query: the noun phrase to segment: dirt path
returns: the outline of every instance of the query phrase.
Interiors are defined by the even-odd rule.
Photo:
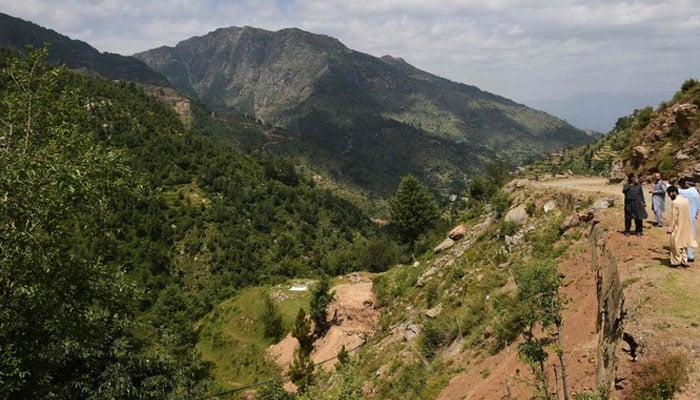
[[[653,214],[648,206],[649,219],[644,222],[644,235],[640,237],[627,237],[622,234],[623,222],[623,206],[621,202],[610,209],[598,214],[597,219],[604,231],[608,244],[616,259],[625,294],[628,315],[625,325],[625,332],[633,336],[640,345],[640,354],[636,361],[622,353],[619,378],[628,378],[635,363],[640,363],[664,353],[680,353],[686,355],[693,367],[689,383],[683,392],[673,398],[681,400],[700,400],[700,295],[700,261],[696,261],[688,268],[671,268],[669,262],[669,239],[665,228],[653,227]],[[603,178],[576,178],[537,182],[536,186],[594,192],[622,197],[621,185],[608,185]],[[670,219],[670,202],[667,198],[665,221]],[[644,189],[648,205],[650,205],[649,184]]]
[[[600,194],[613,195],[622,198],[622,185],[608,184],[606,178],[593,177],[591,178],[583,178],[575,177],[577,178],[557,179],[542,181],[532,181],[532,185],[536,187],[544,187],[562,189],[570,189],[587,192],[595,192]]]
[[[661,354],[680,353],[685,355],[694,368],[682,393],[676,394],[675,400],[700,400],[700,262],[686,269],[673,269],[668,264],[668,236],[665,228],[652,227],[652,220],[645,221],[643,237],[626,237],[623,233],[623,209],[621,185],[609,185],[604,178],[571,178],[536,182],[528,181],[524,186],[549,191],[565,190],[582,194],[586,197],[614,197],[616,201],[614,207],[596,212],[596,220],[616,261],[624,290],[627,315],[624,330],[640,344],[638,359],[634,362],[624,350],[625,344],[618,354],[620,363],[617,375],[623,387],[628,386],[634,367]],[[583,237],[571,245],[568,252],[559,259],[559,269],[564,279],[561,292],[569,301],[564,311],[563,336],[569,386],[575,392],[594,390],[597,361],[597,335],[596,330],[597,306],[595,273],[591,268],[592,253],[587,237]],[[525,382],[532,382],[527,369],[517,357],[517,345],[511,344],[507,350],[487,357],[467,351],[458,356],[454,364],[464,366],[466,372],[454,376],[437,398],[441,400],[492,400],[508,398],[530,398],[532,391]],[[624,390],[615,390],[609,398],[618,400],[624,397]],[[649,205],[649,185],[645,185],[645,193]]]

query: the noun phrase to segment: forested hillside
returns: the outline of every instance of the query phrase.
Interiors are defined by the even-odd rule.
[[[206,391],[209,369],[194,350],[196,335],[192,324],[220,300],[249,285],[295,277],[345,272],[359,267],[341,254],[361,255],[369,239],[389,250],[394,244],[384,238],[362,211],[301,177],[290,162],[265,154],[254,155],[212,144],[206,137],[184,127],[174,112],[133,83],[109,81],[47,65],[45,49],[21,58],[3,51],[0,63],[0,171],[0,297],[0,342],[4,344],[0,353],[0,398],[191,398]]]
[[[131,57],[106,52],[102,53],[85,42],[74,40],[55,31],[35,24],[0,12],[0,47],[12,48],[24,52],[27,46],[32,46],[38,48],[50,43],[52,50],[47,59],[53,64],[64,65],[70,68],[88,70],[108,78],[132,81],[169,87],[170,84],[166,78],[151,69],[141,61]]]

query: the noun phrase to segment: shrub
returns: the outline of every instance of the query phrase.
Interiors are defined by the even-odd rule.
[[[500,229],[500,233],[499,235],[501,238],[505,238],[507,236],[512,236],[516,233],[517,233],[519,227],[518,224],[512,221],[504,221],[501,225]]]
[[[689,363],[687,358],[683,355],[679,353],[667,354],[653,355],[646,360],[635,365],[632,370],[632,375],[628,399],[633,400],[663,400],[672,399],[675,392],[688,381]]]

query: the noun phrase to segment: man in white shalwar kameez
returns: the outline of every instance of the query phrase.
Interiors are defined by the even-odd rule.
[[[674,267],[681,266],[686,267],[688,263],[687,249],[697,247],[697,244],[691,233],[690,214],[690,207],[688,199],[678,194],[678,189],[674,186],[669,186],[667,192],[672,201],[671,204],[672,211],[671,222],[667,232],[670,234],[670,264]]]

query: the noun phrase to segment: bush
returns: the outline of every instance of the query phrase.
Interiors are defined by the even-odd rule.
[[[500,233],[499,235],[501,238],[505,238],[507,236],[512,236],[516,233],[517,233],[519,227],[518,224],[512,221],[504,221],[501,225],[500,229]]]
[[[500,216],[504,214],[511,204],[511,200],[508,194],[502,190],[498,190],[492,197],[490,200],[491,205],[492,205],[495,212]]]
[[[632,375],[629,395],[627,398],[631,400],[663,400],[672,399],[674,394],[682,386],[688,382],[689,362],[685,356],[679,353],[667,354],[655,355],[642,362],[635,365],[632,370]]]

